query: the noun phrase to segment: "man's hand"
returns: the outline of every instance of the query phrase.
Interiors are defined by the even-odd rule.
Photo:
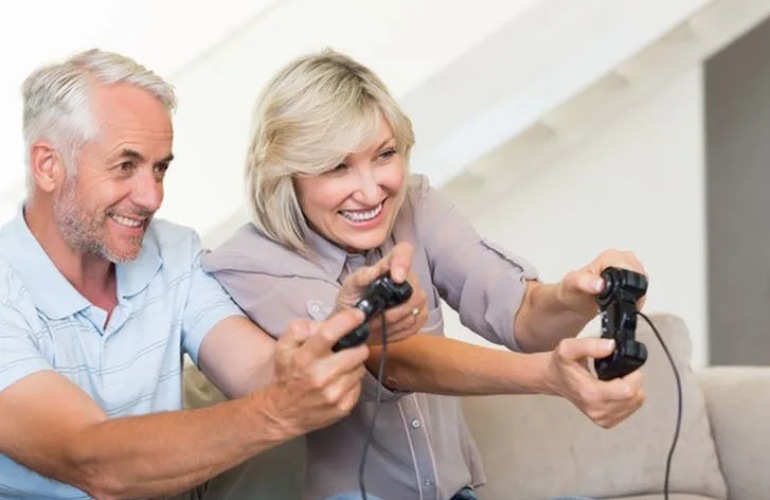
[[[337,298],[337,310],[342,310],[353,307],[364,294],[368,285],[382,274],[389,272],[394,282],[401,283],[408,280],[413,289],[413,293],[408,301],[385,311],[384,315],[387,329],[388,341],[398,341],[417,333],[427,321],[427,297],[414,274],[410,272],[413,251],[413,247],[407,243],[400,243],[374,265],[360,268],[344,280]],[[372,344],[382,344],[382,324],[381,319],[378,315],[370,321],[371,331],[368,342]]]
[[[557,285],[557,294],[561,302],[569,309],[583,316],[588,320],[596,316],[597,308],[595,297],[604,289],[605,285],[600,273],[608,267],[612,266],[631,270],[646,275],[643,265],[631,251],[606,250],[590,263],[582,268],[568,273]],[[644,303],[644,297],[642,297],[637,305],[640,310]]]
[[[368,357],[368,346],[361,345],[334,353],[331,346],[363,321],[363,313],[356,309],[347,309],[320,323],[301,320],[294,320],[276,344],[273,376],[270,384],[266,389],[268,393],[265,411],[271,419],[286,435],[296,436],[327,426],[348,415],[358,400],[361,388],[361,379],[365,370],[363,363]]]
[[[624,377],[606,381],[602,381],[593,376],[586,367],[591,358],[600,358],[610,355],[614,347],[614,341],[610,339],[593,338],[573,339],[563,339],[552,353],[547,378],[553,392],[566,398],[598,425],[604,428],[610,428],[618,424],[640,408],[646,398],[642,389],[642,373],[638,370]]]

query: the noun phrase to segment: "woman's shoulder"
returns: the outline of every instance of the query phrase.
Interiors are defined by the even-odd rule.
[[[411,218],[421,205],[431,189],[428,178],[420,174],[411,174],[406,181],[406,191],[403,202],[400,209],[399,214],[402,217],[406,216]]]
[[[426,209],[430,206],[434,191],[430,184],[429,180],[426,176],[419,174],[411,174],[407,180],[407,187],[406,194],[398,215],[394,229],[399,229],[399,232],[403,232],[407,227],[414,231],[419,231],[420,221]]]
[[[251,223],[247,223],[242,226],[227,240],[217,248],[206,253],[203,257],[203,265],[206,271],[214,273],[224,271],[248,272],[270,274],[284,274],[286,269],[303,270],[309,273],[313,272],[315,267],[312,263],[302,256],[269,238]]]
[[[419,200],[428,194],[432,190],[428,177],[421,174],[411,174],[407,180],[407,199],[412,200]]]

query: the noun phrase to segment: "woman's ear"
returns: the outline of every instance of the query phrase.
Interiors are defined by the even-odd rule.
[[[29,165],[34,183],[41,191],[48,193],[53,192],[61,183],[65,176],[65,166],[59,153],[48,141],[37,141],[30,146]]]

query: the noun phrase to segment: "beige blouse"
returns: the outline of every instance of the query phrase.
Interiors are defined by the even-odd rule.
[[[428,296],[429,317],[423,332],[444,336],[444,326],[440,304],[441,298],[458,313],[464,325],[490,341],[517,350],[513,328],[515,316],[524,294],[525,280],[536,279],[537,273],[529,263],[498,248],[480,237],[456,209],[431,188],[426,178],[413,175],[405,202],[397,216],[390,238],[379,248],[364,254],[350,254],[311,231],[306,240],[317,257],[311,261],[270,240],[249,223],[239,229],[231,239],[203,259],[204,267],[216,276],[242,309],[269,334],[278,337],[293,318],[324,319],[333,308],[341,280],[360,265],[373,263],[399,242],[408,241],[415,247],[412,269]],[[384,398],[367,458],[365,479],[368,493],[386,499],[448,499],[466,484],[482,484],[485,479],[477,448],[467,429],[457,397],[415,393],[403,393],[383,389]],[[358,490],[358,469],[362,448],[374,408],[376,378],[367,374],[361,400],[350,416],[331,426],[307,435],[308,455],[305,498],[316,499],[342,492]]]

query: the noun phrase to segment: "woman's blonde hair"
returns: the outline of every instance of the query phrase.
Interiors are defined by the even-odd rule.
[[[307,256],[308,250],[304,240],[308,228],[295,191],[293,180],[294,175],[317,175],[341,163],[347,155],[363,148],[377,137],[381,116],[392,126],[398,153],[402,156],[408,173],[409,154],[414,143],[412,123],[392,97],[383,83],[372,71],[347,56],[328,50],[298,58],[279,71],[260,94],[253,113],[253,128],[247,157],[245,174],[253,223],[270,238],[295,251]]]

